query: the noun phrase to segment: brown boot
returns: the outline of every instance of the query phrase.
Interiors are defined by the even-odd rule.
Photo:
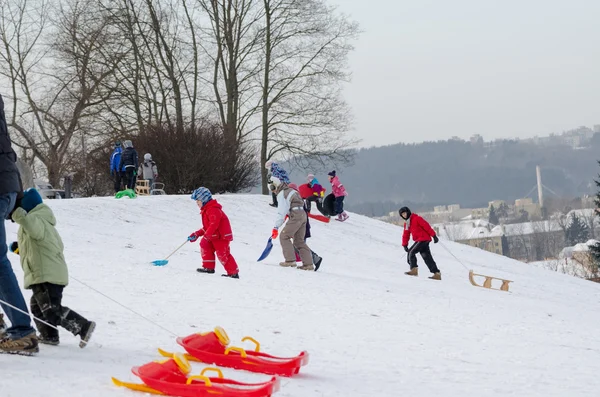
[[[283,262],[279,263],[280,266],[285,267],[297,267],[296,262]]]
[[[314,270],[314,266],[312,264],[308,264],[306,265],[298,266],[297,268],[301,270],[308,270],[312,271]]]
[[[429,277],[429,279],[437,280],[441,280],[441,273],[439,272],[435,273],[434,272],[433,276]]]
[[[418,267],[414,267],[410,269],[410,271],[404,273],[407,275],[414,276],[418,276]]]
[[[28,335],[21,338],[17,339],[4,338],[0,343],[0,353],[4,353],[24,355],[33,355],[39,352],[38,342],[37,337],[35,331]]]

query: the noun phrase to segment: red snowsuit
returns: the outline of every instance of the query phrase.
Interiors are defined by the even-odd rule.
[[[200,242],[201,254],[204,268],[214,270],[216,261],[215,254],[225,269],[228,275],[238,274],[238,266],[230,251],[230,242],[233,241],[233,236],[230,222],[227,216],[223,211],[221,205],[213,199],[202,206],[201,213],[203,228],[193,233],[196,237],[203,237]]]
[[[410,217],[408,221],[404,225],[404,230],[402,240],[402,246],[408,246],[411,234],[414,242],[431,242],[432,237],[436,235],[435,231],[431,227],[429,223],[424,219],[418,215],[413,213]]]

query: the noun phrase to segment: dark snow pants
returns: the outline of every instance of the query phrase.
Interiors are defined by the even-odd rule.
[[[324,211],[323,204],[323,199],[317,196],[313,195],[305,199],[305,205],[306,203],[307,211],[310,212],[311,210],[311,202],[316,202],[316,205],[319,212],[325,216],[328,216],[328,213]]]
[[[30,303],[31,312],[34,316],[43,320],[56,327],[59,325],[75,335],[79,335],[84,327],[89,324],[89,321],[77,313],[62,305],[62,294],[64,287],[59,285],[48,283],[36,284],[31,286],[33,293]],[[58,330],[57,330],[35,319],[37,329],[44,338],[59,338]]]
[[[335,214],[338,215],[344,212],[343,207],[343,203],[345,196],[335,197]]]
[[[127,184],[122,182],[124,182],[125,175],[124,177],[124,172],[119,171],[115,171],[114,174],[114,188],[116,193],[117,193],[122,190],[122,186],[123,184]]]
[[[125,183],[127,188],[130,189],[135,189],[136,183],[135,167],[127,167],[125,173]]]
[[[429,246],[430,242],[415,242],[411,247],[408,252],[407,256],[407,260],[411,268],[418,267],[416,254],[420,253],[425,263],[428,267],[431,273],[436,273],[440,272],[432,256]]]

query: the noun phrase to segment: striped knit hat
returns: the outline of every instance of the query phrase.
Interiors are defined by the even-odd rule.
[[[210,190],[204,187],[200,187],[194,191],[191,196],[191,199],[197,201],[201,201],[203,205],[204,205],[209,202],[212,198],[212,194],[211,194]]]

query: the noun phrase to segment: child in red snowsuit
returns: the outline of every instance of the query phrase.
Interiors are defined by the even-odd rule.
[[[213,199],[210,191],[204,187],[200,187],[194,191],[191,197],[197,204],[200,207],[203,227],[199,230],[191,234],[187,239],[191,242],[195,242],[201,237],[200,245],[203,264],[202,267],[197,269],[198,272],[211,274],[215,273],[216,257],[221,262],[227,273],[221,276],[239,279],[239,273],[238,266],[230,251],[230,244],[233,239],[232,231],[229,219],[223,211],[221,206],[217,201]]]
[[[399,211],[399,215],[405,221],[402,242],[403,247],[407,254],[407,260],[410,266],[410,271],[404,273],[413,276],[418,276],[418,270],[416,254],[420,253],[424,261],[433,275],[429,278],[437,280],[441,280],[441,274],[432,256],[429,245],[432,239],[436,244],[439,240],[435,232],[427,221],[418,215],[411,212],[408,207],[402,207]],[[408,246],[411,235],[414,242],[410,249]]]

